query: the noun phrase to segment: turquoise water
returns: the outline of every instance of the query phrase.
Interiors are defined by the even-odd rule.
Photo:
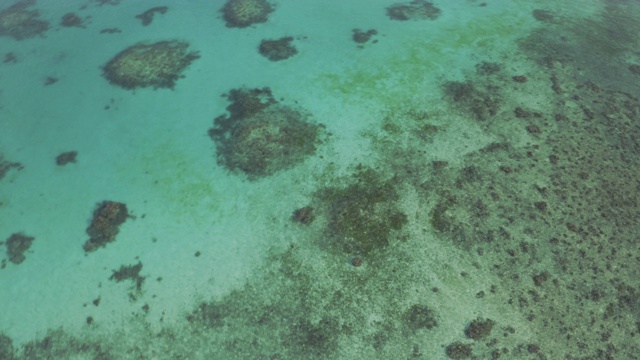
[[[0,2],[0,359],[638,359],[640,350],[640,2],[636,1],[411,1],[395,3],[381,0],[325,1],[258,0],[155,2],[125,0],[45,1]]]

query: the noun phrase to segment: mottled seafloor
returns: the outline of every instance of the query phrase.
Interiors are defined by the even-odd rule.
[[[640,348],[640,2],[632,0],[519,1],[433,0],[439,16],[401,21],[390,18],[385,8],[395,3],[381,0],[269,1],[275,6],[267,21],[242,28],[227,28],[220,12],[224,1],[40,1],[28,4],[50,27],[37,37],[0,36],[0,254],[0,359],[639,359]],[[302,109],[325,133],[312,156],[276,173],[253,179],[216,161],[216,146],[207,133],[216,117],[226,114],[229,101],[220,95],[239,88],[270,88],[278,102]],[[125,89],[108,83],[100,70],[112,56],[131,44],[175,39],[186,41],[200,54],[171,89]],[[115,241],[91,253],[85,253],[86,230],[97,203],[107,200],[125,203],[132,215],[120,228]],[[297,55],[272,63],[257,52],[260,40],[292,36]],[[17,232],[35,238],[21,262],[15,263],[5,255],[7,239]],[[169,6],[146,27],[134,16],[154,6]],[[316,217],[308,224],[291,220],[295,209],[312,206]],[[123,281],[114,281],[114,271],[141,264],[137,274]],[[352,29],[377,30],[370,40],[359,44],[352,39]],[[83,20],[82,26],[61,27],[61,17],[72,11]],[[78,161],[57,167],[55,156],[74,149]],[[14,3],[1,0],[0,12]]]

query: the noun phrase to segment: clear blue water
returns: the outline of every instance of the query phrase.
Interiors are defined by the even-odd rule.
[[[0,8],[0,359],[638,359],[640,336],[640,1],[548,1],[321,1],[256,0],[156,2],[126,0],[2,2]]]

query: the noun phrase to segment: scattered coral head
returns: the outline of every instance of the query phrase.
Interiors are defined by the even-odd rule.
[[[259,52],[264,56],[271,61],[279,61],[287,59],[297,54],[297,49],[290,43],[293,41],[293,37],[289,36],[288,37],[284,37],[277,40],[262,40],[262,41],[259,47]]]
[[[424,0],[415,0],[409,3],[396,4],[389,7],[387,7],[387,16],[394,20],[404,21],[409,20],[436,20],[441,14],[441,10],[432,3]]]
[[[265,0],[229,0],[222,9],[223,16],[226,22],[227,27],[235,27],[242,28],[250,26],[252,24],[266,22],[269,14],[273,11],[273,7]]]

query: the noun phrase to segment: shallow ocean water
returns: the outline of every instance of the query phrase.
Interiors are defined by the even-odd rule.
[[[1,1],[0,9],[0,359],[638,359],[640,348],[640,2],[631,0],[521,1],[365,1],[217,0],[177,3],[124,0]],[[253,21],[239,21],[254,13]]]

